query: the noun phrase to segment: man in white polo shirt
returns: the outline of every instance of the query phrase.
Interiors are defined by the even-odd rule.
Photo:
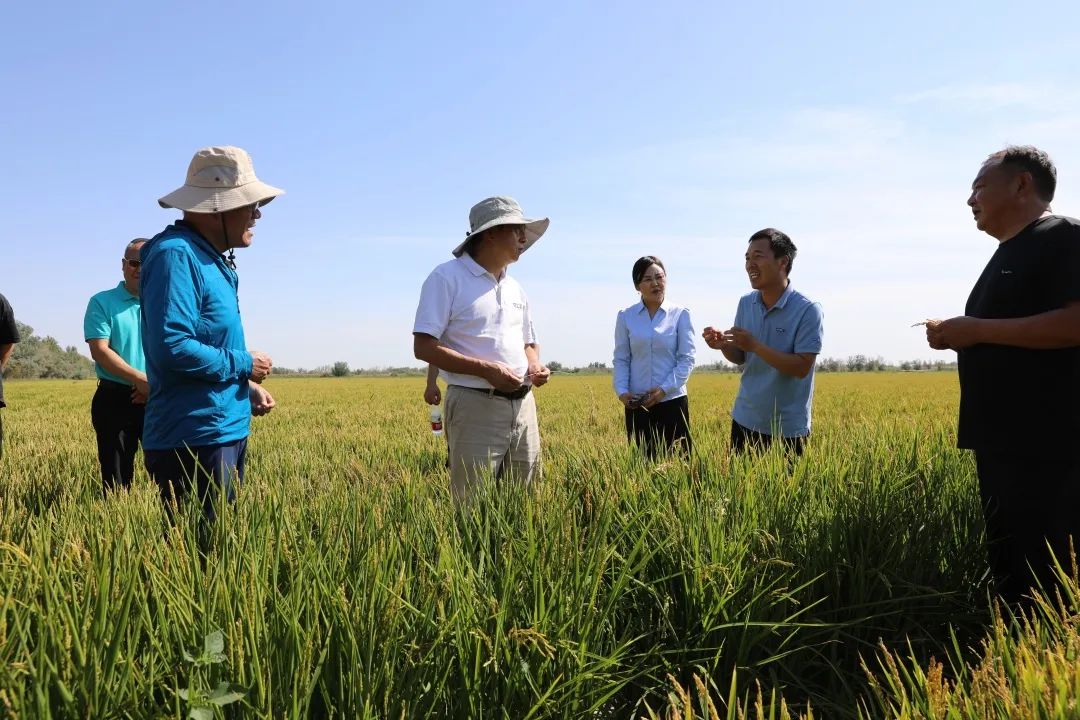
[[[470,212],[470,229],[465,240],[452,251],[455,259],[437,266],[423,284],[413,329],[415,357],[439,368],[448,386],[445,398],[445,422],[449,443],[452,496],[458,504],[472,496],[476,482],[488,473],[497,478],[509,476],[527,485],[540,468],[540,440],[532,388],[546,384],[551,372],[541,363],[527,298],[521,286],[505,272],[508,265],[516,260],[548,229],[549,219],[526,220],[518,203],[509,197],[491,197],[475,205]]]

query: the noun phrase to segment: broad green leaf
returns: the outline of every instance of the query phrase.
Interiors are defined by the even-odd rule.
[[[223,706],[237,701],[243,698],[247,692],[244,688],[225,682],[221,682],[209,696],[207,701],[218,706]]]
[[[223,634],[219,629],[206,635],[204,642],[204,652],[209,655],[222,653],[224,649],[224,639]]]

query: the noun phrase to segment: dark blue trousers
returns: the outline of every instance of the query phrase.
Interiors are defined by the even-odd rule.
[[[144,450],[144,460],[148,473],[158,486],[162,500],[171,519],[173,499],[179,505],[193,493],[202,506],[206,518],[212,522],[216,517],[215,504],[221,494],[231,503],[235,500],[236,490],[243,480],[246,457],[247,438],[232,443],[161,450]]]

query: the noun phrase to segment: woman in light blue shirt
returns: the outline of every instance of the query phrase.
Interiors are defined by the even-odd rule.
[[[632,278],[642,300],[618,313],[615,332],[614,369],[613,387],[625,407],[625,419],[628,439],[644,449],[648,457],[677,448],[688,455],[691,448],[686,383],[694,365],[694,333],[688,310],[666,303],[666,272],[662,261],[653,255],[638,258],[633,267]]]

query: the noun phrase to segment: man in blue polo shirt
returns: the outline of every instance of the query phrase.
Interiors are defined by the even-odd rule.
[[[706,327],[702,335],[709,346],[720,350],[728,360],[743,367],[739,391],[732,412],[731,444],[734,451],[741,452],[749,447],[766,448],[777,436],[796,454],[802,454],[805,439],[810,433],[815,360],[821,349],[823,333],[823,317],[821,307],[796,291],[790,284],[789,277],[797,249],[788,235],[772,227],[752,234],[745,257],[745,268],[754,291],[740,298],[733,327],[723,332]]]
[[[260,207],[285,192],[257,180],[249,154],[238,147],[206,147],[194,153],[184,186],[158,200],[161,207],[180,209],[184,216],[148,242],[142,252],[143,339],[151,392],[147,409],[143,442],[147,470],[158,486],[167,508],[194,492],[208,520],[216,518],[215,503],[219,492],[231,503],[243,478],[251,416],[266,415],[275,405],[273,397],[260,385],[273,368],[268,354],[247,350],[238,297],[238,279],[232,250],[252,245],[255,223],[262,215]]]
[[[90,299],[84,318],[84,337],[89,346],[99,381],[91,406],[91,416],[97,439],[98,456],[104,492],[117,486],[130,487],[134,473],[134,458],[142,437],[145,405],[149,394],[142,342],[140,288],[140,250],[146,239],[132,240],[125,248],[122,264],[123,281],[114,288],[97,293]]]

